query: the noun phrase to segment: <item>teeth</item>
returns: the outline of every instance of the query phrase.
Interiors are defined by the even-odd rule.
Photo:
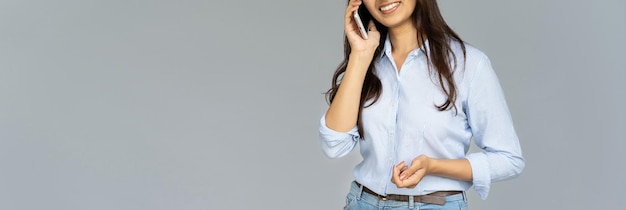
[[[394,3],[393,3],[386,6],[380,8],[380,10],[384,12],[385,11],[387,11],[395,7],[400,3],[398,2]]]

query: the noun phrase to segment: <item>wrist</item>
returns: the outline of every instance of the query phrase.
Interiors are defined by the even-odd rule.
[[[369,68],[370,64],[372,61],[372,56],[364,53],[351,53],[349,58],[348,63],[346,70],[346,75],[350,74],[351,75],[355,74],[356,75],[360,75],[359,78],[364,77]]]
[[[425,156],[426,157],[427,167],[426,174],[431,175],[437,174],[438,167],[440,163],[440,162],[438,159],[432,158]]]
[[[356,59],[358,60],[371,62],[372,59],[374,54],[374,51],[364,50],[360,50],[362,51],[351,51],[349,57],[351,59]]]

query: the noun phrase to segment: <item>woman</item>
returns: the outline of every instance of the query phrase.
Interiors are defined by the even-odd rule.
[[[324,153],[331,158],[338,158],[347,154],[359,143],[363,161],[354,168],[355,180],[347,197],[346,209],[378,209],[382,207],[433,209],[467,209],[465,193],[472,185],[482,199],[486,199],[491,183],[511,178],[520,174],[525,165],[515,130],[498,80],[487,56],[477,49],[465,44],[462,40],[445,22],[440,13],[436,0],[350,0],[345,13],[345,59],[334,74],[332,88],[326,93],[331,105],[320,121],[320,136]],[[368,26],[368,39],[362,39],[352,14],[357,10]],[[467,154],[472,137],[477,146],[485,151],[479,153]]]

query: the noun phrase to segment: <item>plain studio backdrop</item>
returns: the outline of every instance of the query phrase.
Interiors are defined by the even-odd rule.
[[[318,122],[327,106],[322,93],[330,86],[331,76],[342,57],[344,0],[295,1],[117,0],[0,0],[0,209],[12,210],[51,209],[57,210],[262,209],[342,209],[352,176],[352,168],[361,159],[356,151],[343,159],[329,160],[322,154],[318,137]],[[469,1],[439,0],[441,8],[448,23],[468,42],[488,54],[503,86],[527,162],[526,170],[517,179],[493,184],[487,201],[479,200],[473,189],[468,193],[470,209],[619,209],[626,191],[625,113],[626,67],[626,0],[587,1],[583,0]]]

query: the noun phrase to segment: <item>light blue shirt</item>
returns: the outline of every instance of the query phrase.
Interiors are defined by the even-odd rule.
[[[486,199],[491,183],[515,177],[523,170],[525,163],[503,92],[496,75],[487,56],[476,48],[466,44],[467,57],[464,64],[463,55],[459,43],[452,43],[458,62],[454,75],[457,88],[456,113],[453,109],[445,111],[438,111],[435,106],[445,102],[446,96],[439,87],[436,72],[428,70],[426,57],[422,48],[411,51],[398,73],[391,51],[391,43],[387,37],[380,59],[375,60],[376,72],[382,83],[382,94],[379,100],[362,112],[363,140],[360,140],[357,126],[348,132],[338,132],[328,128],[325,121],[325,114],[321,119],[319,128],[323,151],[329,158],[337,158],[345,156],[355,148],[356,144],[360,142],[360,152],[363,159],[354,169],[355,180],[381,195],[391,194],[420,195],[443,190],[468,190],[472,185],[482,199]],[[412,159],[422,154],[432,158],[449,159],[467,158],[471,165],[473,178],[472,182],[461,181],[437,176],[426,176],[414,189],[398,188],[391,182],[392,166],[402,161],[410,164]],[[482,152],[467,154],[472,138]]]

